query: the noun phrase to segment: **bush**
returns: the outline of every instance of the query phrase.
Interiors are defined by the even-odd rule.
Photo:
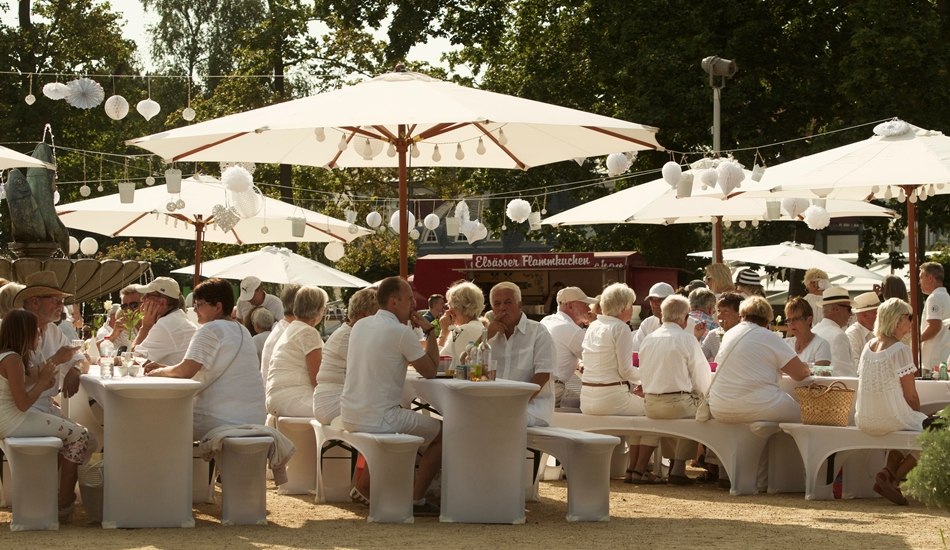
[[[901,486],[909,495],[929,506],[941,508],[950,508],[950,470],[947,466],[950,462],[950,407],[946,407],[939,415],[943,420],[945,429],[925,430],[920,436],[922,450],[918,464],[908,475],[906,483]]]

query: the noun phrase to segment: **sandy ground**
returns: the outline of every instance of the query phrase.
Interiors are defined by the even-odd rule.
[[[714,487],[633,486],[618,480],[611,482],[610,523],[566,523],[566,482],[541,482],[541,502],[527,503],[526,525],[488,525],[440,524],[437,518],[417,518],[413,525],[367,524],[365,518],[368,508],[357,504],[315,504],[310,496],[279,496],[271,485],[267,490],[269,526],[221,527],[219,503],[195,507],[195,529],[104,530],[88,521],[81,507],[70,524],[63,524],[58,532],[9,532],[10,509],[0,509],[0,548],[102,548],[356,548],[582,548],[646,546],[652,549],[677,548],[789,548],[860,549],[947,548],[950,543],[950,511],[929,509],[913,501],[909,507],[897,507],[881,499],[824,501],[805,501],[802,494],[733,497]],[[941,528],[948,542],[941,541]]]

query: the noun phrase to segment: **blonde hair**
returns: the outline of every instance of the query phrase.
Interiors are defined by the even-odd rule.
[[[705,274],[710,279],[708,286],[714,293],[718,294],[729,291],[735,290],[731,272],[725,264],[721,263],[713,263],[706,267]]]
[[[774,318],[774,313],[771,306],[765,298],[758,296],[752,296],[743,300],[739,307],[739,311],[740,317],[744,320],[752,322],[764,327],[768,325]]]
[[[878,311],[873,330],[874,334],[877,338],[889,337],[893,337],[901,317],[912,313],[912,309],[908,303],[898,298],[889,298],[884,303],[879,306]]]
[[[824,271],[820,269],[816,268],[809,268],[805,273],[803,279],[804,284],[808,284],[813,281],[823,279],[827,280],[829,278],[828,274]]]
[[[623,283],[613,283],[605,288],[600,296],[599,303],[602,314],[610,316],[617,317],[622,313],[625,308],[631,305],[635,302],[636,298],[635,292]]]
[[[359,290],[350,297],[348,304],[347,317],[352,321],[354,317],[360,318],[375,314],[379,308],[377,300],[377,292],[375,288],[370,287]]]
[[[485,308],[484,295],[481,289],[473,283],[466,281],[462,281],[451,286],[446,293],[446,301],[450,303],[453,310],[457,310],[462,314],[473,319],[477,318]]]

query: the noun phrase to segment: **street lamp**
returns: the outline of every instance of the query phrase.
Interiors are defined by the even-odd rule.
[[[720,92],[727,78],[731,78],[737,72],[737,66],[734,61],[714,56],[710,56],[702,59],[701,66],[709,76],[709,83],[713,91],[713,156],[719,155],[720,147]],[[717,216],[712,229],[712,248],[714,262],[722,263],[722,243],[721,218]],[[718,85],[715,77],[719,77]]]

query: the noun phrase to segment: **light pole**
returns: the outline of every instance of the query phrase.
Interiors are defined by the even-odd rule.
[[[731,78],[737,72],[737,67],[734,61],[714,56],[710,56],[702,59],[701,66],[709,76],[709,83],[713,91],[713,156],[719,155],[720,147],[720,94],[727,78]],[[712,229],[712,248],[714,262],[722,263],[722,246],[721,217],[716,217]],[[715,77],[719,77],[718,84]]]

